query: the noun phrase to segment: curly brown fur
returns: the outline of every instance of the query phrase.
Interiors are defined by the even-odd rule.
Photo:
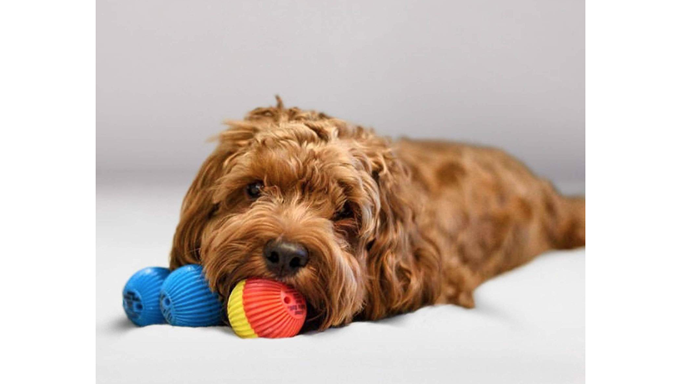
[[[228,121],[229,128],[219,135],[217,149],[207,158],[185,197],[171,253],[171,269],[190,263],[202,264],[211,287],[225,299],[236,282],[249,277],[264,277],[283,281],[298,289],[308,299],[320,329],[346,324],[357,318],[378,319],[437,303],[451,303],[470,308],[474,306],[473,290],[485,280],[525,263],[546,250],[585,246],[585,200],[561,197],[549,183],[534,176],[521,163],[499,150],[452,143],[403,140],[392,142],[368,129],[320,113],[284,107],[280,101],[276,107],[255,109],[242,121]],[[301,244],[309,251],[309,263],[291,276],[278,276],[268,269],[263,256],[264,245],[277,238]],[[258,180],[265,185],[258,199],[250,198],[244,190]]]

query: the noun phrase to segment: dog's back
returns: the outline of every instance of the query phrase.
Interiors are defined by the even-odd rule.
[[[419,228],[432,236],[441,253],[446,283],[440,302],[450,302],[469,307],[474,306],[471,293],[473,289],[487,279],[525,263],[549,249],[567,249],[585,246],[585,200],[581,198],[568,198],[559,194],[548,181],[538,178],[519,161],[498,149],[444,142],[402,140],[395,144],[395,151],[410,171],[413,187],[421,190],[418,195],[422,196],[423,212],[418,216]]]

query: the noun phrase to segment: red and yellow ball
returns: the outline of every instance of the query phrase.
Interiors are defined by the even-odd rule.
[[[235,333],[242,338],[282,338],[296,336],[304,324],[307,312],[307,307],[304,297],[296,290],[280,282],[264,279],[254,278],[241,281],[237,284],[230,294],[227,306],[227,311],[230,324]]]

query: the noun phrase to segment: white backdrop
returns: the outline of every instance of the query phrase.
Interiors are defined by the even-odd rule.
[[[377,322],[361,322],[319,333],[278,340],[240,339],[227,327],[188,328],[159,325],[137,328],[126,318],[122,306],[122,289],[127,279],[136,271],[146,266],[165,265],[179,207],[186,185],[145,177],[133,178],[121,175],[98,185],[97,218],[97,375],[99,384],[120,383],[168,384],[253,383],[447,383],[512,383],[539,384],[584,383],[585,372],[585,250],[547,253],[528,265],[494,279],[482,285],[475,291],[476,309],[470,310],[450,305],[427,307],[416,312]]]

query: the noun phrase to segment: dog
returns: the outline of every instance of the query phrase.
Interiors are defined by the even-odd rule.
[[[561,196],[549,182],[537,177],[521,163],[501,150],[455,143],[403,139],[395,142],[377,135],[374,131],[316,111],[285,107],[278,96],[276,106],[252,110],[242,121],[227,121],[228,128],[217,136],[217,147],[203,164],[185,196],[170,255],[171,270],[186,264],[202,264],[208,284],[225,302],[237,281],[256,276],[280,281],[294,287],[306,297],[309,310],[307,329],[322,330],[360,320],[376,320],[415,310],[427,305],[447,303],[474,308],[473,290],[485,281],[526,263],[547,250],[585,247],[585,198]]]

